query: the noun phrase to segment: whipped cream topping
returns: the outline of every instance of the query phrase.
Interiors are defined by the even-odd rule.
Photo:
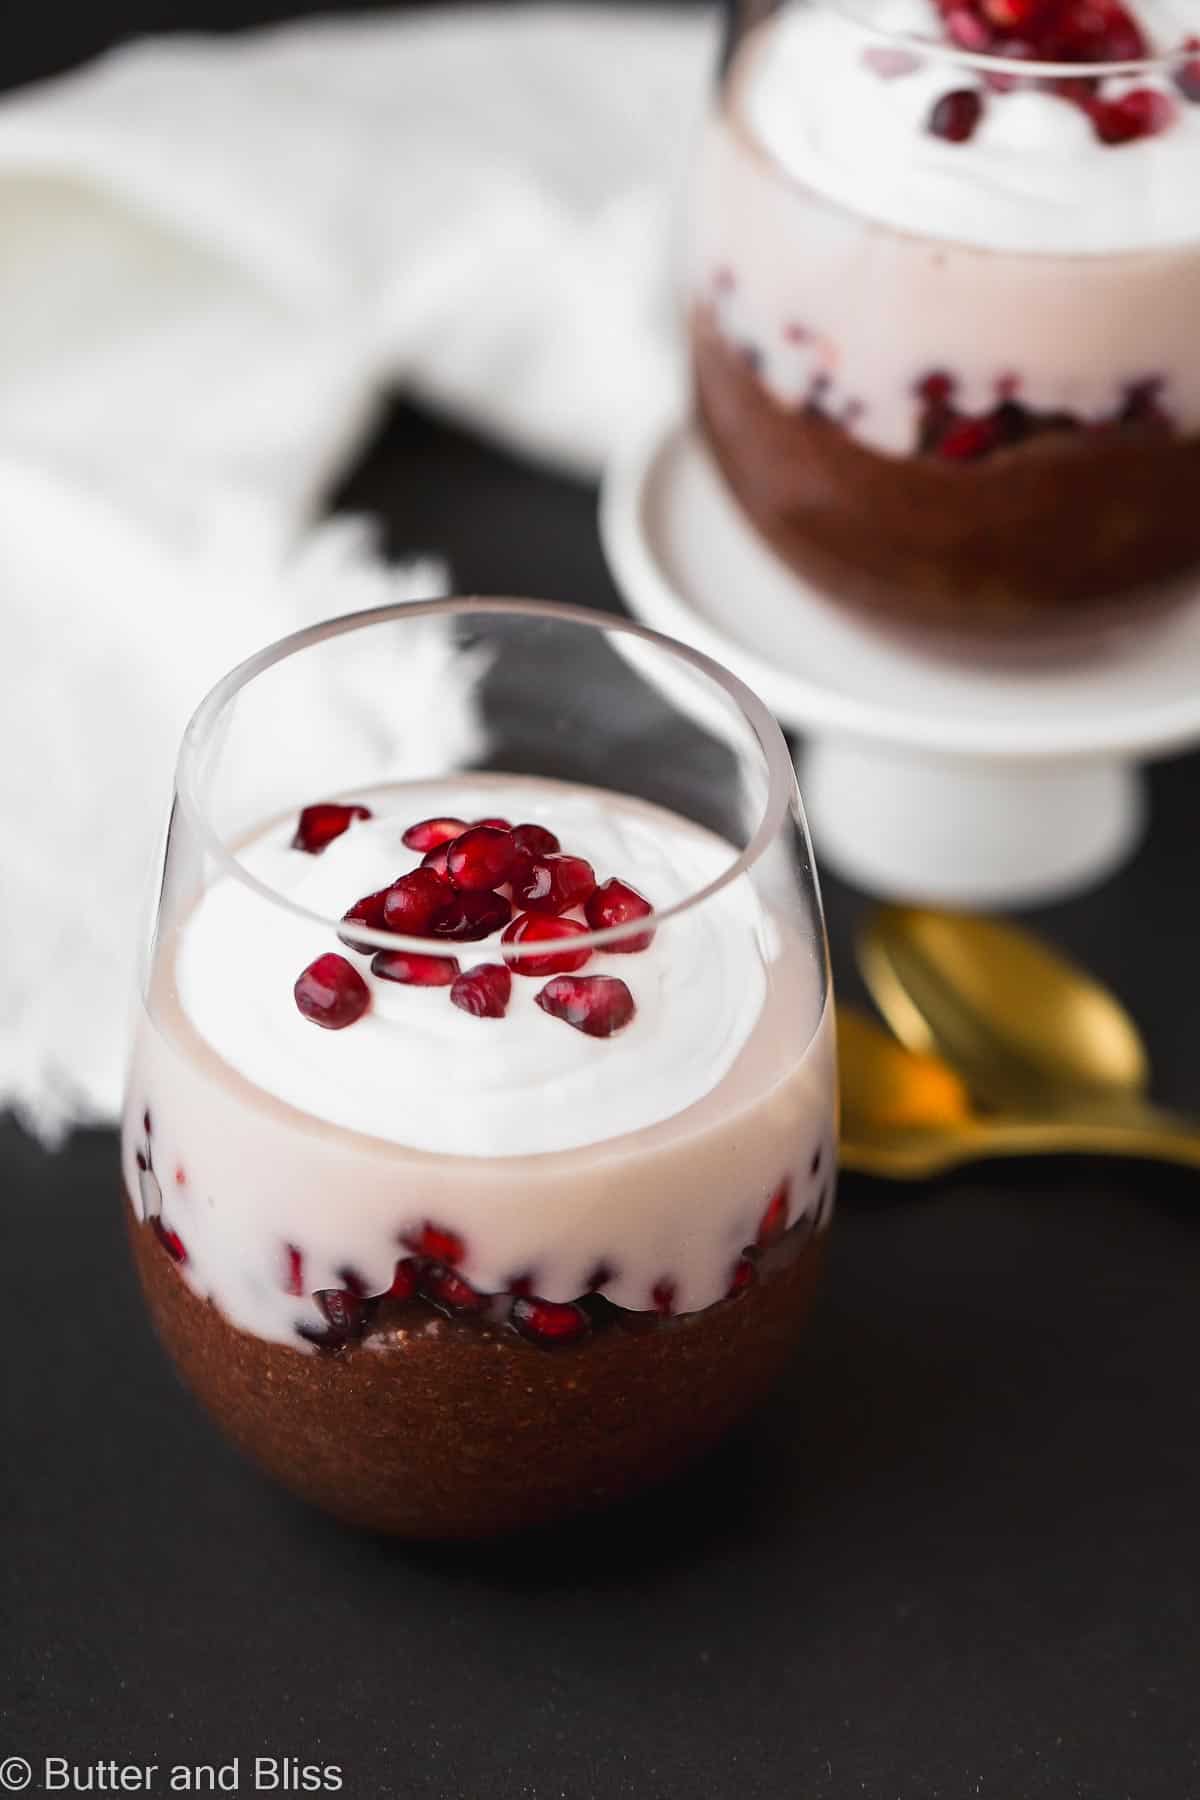
[[[885,79],[863,55],[881,41],[827,0],[799,0],[749,39],[742,68],[735,74],[734,108],[746,130],[795,181],[871,220],[906,231],[987,249],[1073,254],[1129,251],[1195,242],[1200,236],[1196,189],[1200,173],[1200,105],[1186,103],[1165,75],[1114,76],[1100,83],[1100,96],[1114,99],[1133,87],[1159,89],[1177,102],[1174,122],[1159,134],[1115,146],[1102,144],[1082,109],[1050,93],[1021,89],[1002,95],[985,90],[982,73],[933,48],[944,41],[933,0],[886,0],[858,8],[858,19],[881,30],[922,39],[932,47],[914,70]],[[1133,11],[1157,53],[1173,53],[1198,26],[1196,7],[1177,0],[1134,0]],[[955,88],[978,88],[986,98],[982,120],[967,143],[950,143],[928,132],[927,121],[936,100]]]
[[[778,952],[776,933],[744,880],[662,926],[649,949],[637,954],[595,953],[583,973],[619,975],[634,995],[637,1016],[615,1038],[595,1040],[541,1011],[534,1000],[546,980],[514,972],[511,1003],[504,1020],[476,1019],[450,1004],[446,988],[421,988],[380,980],[329,931],[275,906],[230,876],[212,886],[181,927],[174,974],[179,1003],[197,1032],[225,1062],[260,1089],[317,1119],[413,1149],[469,1157],[513,1157],[598,1143],[668,1119],[700,1100],[722,1081],[752,1032],[766,996],[766,966]],[[426,816],[502,816],[545,823],[568,850],[591,861],[599,881],[618,874],[662,910],[717,879],[736,855],[729,844],[670,815],[618,796],[542,783],[495,780],[419,786],[360,796],[374,811],[315,856],[290,848],[294,817],[276,823],[238,853],[245,867],[273,889],[314,910],[335,917],[421,862],[401,841],[405,827]],[[347,1030],[325,1031],[300,1016],[293,998],[294,979],[314,958],[332,949],[348,956],[372,988],[372,1010]],[[430,944],[431,952],[456,955],[463,969],[500,958],[499,935],[475,944]]]

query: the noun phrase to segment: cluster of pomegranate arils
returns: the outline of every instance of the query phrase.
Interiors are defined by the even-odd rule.
[[[936,0],[945,32],[956,48],[1015,61],[1091,65],[1139,62],[1154,54],[1142,29],[1122,0]],[[1138,85],[1115,97],[1102,96],[1095,75],[1039,78],[1038,85],[1084,111],[1101,143],[1114,146],[1153,136],[1169,128],[1176,118],[1176,101],[1161,89]],[[1022,78],[1011,71],[984,71],[982,89],[964,87],[947,92],[936,101],[927,120],[928,131],[954,144],[969,141],[985,114],[987,91],[1003,94],[1022,85]],[[1200,53],[1200,38],[1188,37],[1172,78],[1184,100],[1200,104]],[[870,48],[865,57],[876,72],[891,80],[921,67],[920,55],[900,47]]]
[[[949,372],[937,369],[924,376],[915,387],[919,403],[918,446],[921,451],[952,462],[969,462],[1049,432],[1079,430],[1081,420],[1068,412],[1040,413],[1019,402],[1019,385],[1015,376],[1000,377],[995,386],[996,402],[988,411],[974,414],[960,410],[956,403],[957,382]],[[1161,434],[1173,430],[1172,418],[1162,401],[1163,378],[1155,376],[1127,384],[1116,412],[1092,422],[1096,425],[1139,425]]]
[[[325,1322],[320,1326],[298,1325],[298,1336],[324,1350],[340,1350],[362,1338],[384,1303],[425,1302],[450,1318],[509,1326],[520,1336],[543,1347],[574,1344],[588,1337],[598,1322],[619,1316],[622,1310],[600,1300],[599,1291],[613,1279],[614,1270],[601,1263],[589,1274],[582,1300],[555,1303],[534,1293],[534,1274],[516,1276],[500,1294],[476,1289],[459,1271],[467,1249],[459,1233],[428,1219],[402,1235],[400,1242],[407,1254],[396,1262],[391,1284],[384,1292],[372,1294],[362,1276],[348,1266],[337,1271],[340,1287],[315,1290],[313,1296]],[[779,1243],[788,1227],[789,1184],[784,1180],[772,1194],[761,1216],[754,1242],[738,1256],[731,1270],[725,1298],[734,1300],[758,1280],[758,1257]],[[290,1243],[284,1245],[281,1270],[283,1291],[298,1297],[307,1291],[303,1251]],[[676,1283],[667,1275],[653,1283],[648,1311],[665,1320],[675,1315]]]
[[[589,861],[563,852],[558,838],[544,826],[490,817],[473,822],[443,816],[421,820],[403,832],[403,845],[422,854],[421,864],[386,887],[359,899],[344,915],[339,935],[348,948],[371,956],[370,971],[378,978],[407,985],[448,988],[450,1002],[473,1017],[502,1018],[512,997],[512,972],[531,978],[551,977],[535,998],[541,1010],[592,1037],[608,1038],[632,1021],[636,1006],[627,984],[614,976],[579,976],[592,951],[571,945],[574,938],[651,916],[652,905],[630,885],[614,877],[599,883]],[[304,1017],[328,1029],[345,1029],[369,1011],[371,996],[365,979],[344,956],[327,952],[307,967],[294,984],[295,1003]],[[380,950],[355,940],[354,925],[447,943],[477,942],[501,930],[502,962],[482,962],[464,971],[454,954]],[[318,855],[356,820],[372,817],[367,806],[324,802],[302,810],[292,847]],[[607,945],[613,954],[645,951],[655,934],[648,928]]]

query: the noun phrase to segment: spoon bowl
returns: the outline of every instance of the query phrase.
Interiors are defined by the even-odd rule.
[[[859,963],[872,997],[899,1040],[911,1050],[937,1054],[956,1071],[979,1101],[1002,1110],[1045,1112],[1079,1100],[1089,1104],[1141,1101],[1148,1083],[1148,1058],[1139,1031],[1117,998],[1080,969],[1020,929],[982,918],[916,907],[883,906],[872,915],[859,942]]]

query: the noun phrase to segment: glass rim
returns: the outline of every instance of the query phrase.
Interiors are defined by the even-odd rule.
[[[572,937],[572,949],[595,951],[661,926],[707,902],[751,869],[780,834],[793,801],[807,842],[807,829],[790,752],[778,723],[763,701],[738,677],[701,651],[617,615],[573,605],[519,598],[454,596],[425,601],[401,601],[332,617],[278,638],[236,664],[210,688],[193,712],[182,737],[175,770],[174,798],[211,862],[262,899],[302,920],[340,934],[345,914],[329,915],[303,905],[255,876],[227,844],[210,819],[197,789],[200,760],[213,730],[229,705],[261,674],[316,643],[388,622],[420,618],[452,618],[472,615],[550,621],[635,638],[689,665],[707,677],[734,702],[764,758],[768,790],[758,821],[747,843],[720,875],[672,905],[647,916]],[[354,922],[354,945],[426,955],[444,940],[395,933]],[[506,946],[505,961],[516,962],[547,953],[543,942],[524,949],[519,945]]]
[[[1200,50],[1189,51],[1184,47],[1133,60],[1098,62],[1068,62],[1000,56],[925,37],[915,32],[887,28],[866,18],[855,0],[813,0],[816,4],[850,22],[865,36],[885,46],[951,62],[983,73],[997,73],[1035,80],[1045,78],[1086,81],[1135,75],[1167,74],[1193,58],[1200,57]]]

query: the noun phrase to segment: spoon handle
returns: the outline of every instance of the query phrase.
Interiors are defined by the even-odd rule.
[[[977,1161],[1010,1157],[1093,1154],[1141,1158],[1200,1170],[1200,1132],[1188,1122],[1147,1107],[1137,1120],[1092,1118],[997,1118],[973,1121],[950,1129],[895,1129],[858,1136],[850,1129],[843,1138],[840,1161],[846,1170],[892,1179],[920,1181]]]

